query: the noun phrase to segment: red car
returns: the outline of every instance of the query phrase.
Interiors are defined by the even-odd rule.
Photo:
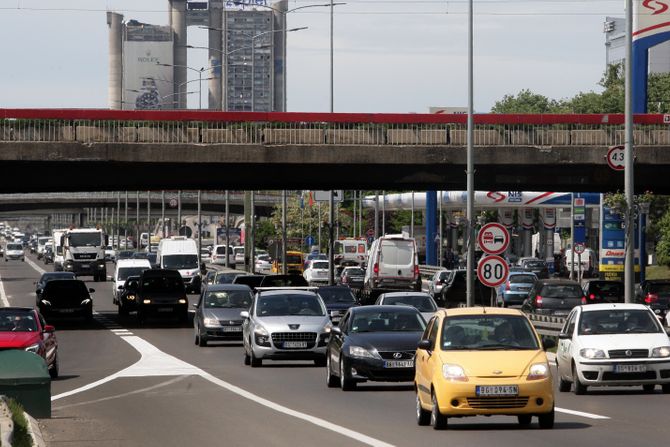
[[[33,308],[6,307],[0,309],[0,350],[11,349],[20,349],[40,355],[45,360],[51,377],[56,378],[59,372],[57,351],[58,345],[54,326],[47,325],[40,313]]]

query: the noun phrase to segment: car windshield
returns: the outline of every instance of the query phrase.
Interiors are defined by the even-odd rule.
[[[143,271],[148,269],[149,267],[144,266],[142,267],[132,267],[120,268],[117,276],[117,280],[121,281],[125,281],[129,276],[139,276]]]
[[[350,303],[352,304],[357,303],[355,297],[351,291],[348,287],[335,287],[331,288],[320,288],[317,292],[321,297],[326,304],[343,303]]]
[[[226,246],[218,246],[216,249],[216,254],[222,255],[226,254]],[[228,250],[228,254],[230,254],[233,252],[232,248],[229,248]]]
[[[582,313],[578,328],[578,334],[583,335],[623,334],[630,333],[656,333],[663,332],[655,316],[649,310],[633,310],[613,309],[609,310],[587,311]]]
[[[649,291],[650,293],[654,293],[656,294],[660,293],[663,294],[670,293],[670,283],[659,283],[655,284],[650,284]]]
[[[131,257],[133,259],[147,259],[148,257],[148,253],[146,252],[134,252]]]
[[[416,294],[418,295],[394,296],[388,296],[384,298],[381,304],[388,305],[405,305],[414,307],[421,312],[434,312],[438,309],[433,301],[429,296]]]
[[[7,250],[23,250],[23,246],[20,244],[7,244]]]
[[[612,282],[602,282],[600,283],[593,283],[589,286],[590,292],[598,296],[615,297],[620,296],[624,296],[624,286],[622,283]]]
[[[382,311],[366,310],[354,313],[351,325],[351,333],[376,332],[417,332],[425,330],[425,322],[418,312],[398,308],[398,311]]]
[[[347,276],[364,276],[365,274],[364,270],[360,268],[347,268],[349,269],[345,269],[344,274]]]
[[[441,344],[443,350],[539,350],[538,340],[528,320],[524,316],[510,315],[464,315],[449,317],[444,320],[442,331]]]
[[[240,273],[217,273],[215,279],[216,284],[228,284],[232,283],[234,279],[238,276],[240,276]]]
[[[0,332],[34,332],[38,330],[37,323],[35,320],[34,316],[31,312],[10,310],[0,310]]]
[[[50,272],[42,275],[39,282],[46,283],[53,280],[64,279],[76,279],[75,274],[70,272]]]
[[[287,264],[302,264],[302,256],[300,255],[290,255],[290,254],[286,256],[287,262]]]
[[[553,284],[555,285],[546,285],[541,289],[540,295],[544,298],[581,298],[583,294],[581,288],[576,284],[571,284],[559,285]]]
[[[523,265],[527,268],[534,269],[542,268],[546,267],[546,264],[544,262],[540,261],[528,261]]]
[[[117,253],[117,258],[118,260],[123,259],[131,258],[135,252],[131,251],[121,251]]]
[[[258,300],[256,314],[260,317],[269,317],[294,315],[311,316],[325,316],[325,310],[320,301],[316,295],[300,294],[278,294],[267,296],[261,296]]]
[[[320,261],[316,261],[318,262],[313,262],[312,267],[314,269],[327,269],[329,268],[329,264],[328,262]]]
[[[50,237],[41,237],[39,238],[38,239],[38,245],[43,245],[47,243],[50,239]]]
[[[197,255],[179,254],[181,255],[168,255],[162,257],[163,261],[163,267],[167,269],[193,269],[198,268]]]
[[[510,283],[532,284],[536,281],[536,277],[533,275],[529,275],[519,274],[517,275],[511,275],[509,279]]]
[[[184,287],[181,277],[173,276],[152,276],[142,279],[142,289],[146,292],[164,292],[183,291]]]
[[[57,281],[52,281],[48,282],[43,295],[48,296],[49,300],[59,297],[66,297],[64,298],[75,296],[88,297],[88,290],[84,282],[79,280],[61,280]]]
[[[101,233],[97,232],[93,232],[91,233],[73,233],[69,234],[68,239],[69,246],[75,247],[80,246],[97,246],[101,245]]]
[[[240,290],[230,290],[226,291],[211,291],[207,293],[204,299],[204,308],[242,308],[247,309],[251,306],[252,296],[250,291]]]

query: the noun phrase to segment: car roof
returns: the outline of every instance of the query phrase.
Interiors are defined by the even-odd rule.
[[[583,306],[579,306],[583,312],[588,312],[601,310],[650,310],[647,306],[643,304],[631,303],[599,303],[597,304],[591,304]]]
[[[579,283],[573,280],[565,279],[560,279],[552,278],[550,279],[540,279],[539,278],[538,283],[544,285],[580,285]]]
[[[147,269],[142,272],[142,277],[158,277],[167,276],[174,277],[178,276],[181,279],[181,274],[177,270],[165,269]]]
[[[147,258],[141,259],[135,258],[131,258],[129,259],[121,259],[117,261],[117,265],[116,267],[117,269],[123,267],[142,267],[150,264]]]
[[[263,295],[263,297],[274,296],[280,296],[289,294],[292,295],[303,295],[312,297],[317,296],[316,291],[292,288],[282,288],[274,289],[274,288],[269,290],[267,289],[264,290],[262,289],[258,291],[257,296]]]
[[[391,297],[412,296],[417,296],[417,295],[429,297],[431,296],[429,293],[425,292],[413,291],[415,292],[407,291],[399,291],[397,292],[390,292],[384,293],[379,297]]]
[[[207,286],[207,292],[214,291],[219,291],[238,290],[251,291],[251,289],[248,285],[242,284],[213,284]]]
[[[518,315],[522,316],[524,315],[519,309],[492,307],[466,307],[464,308],[439,309],[436,313],[443,313],[447,317],[471,315]]]
[[[420,313],[415,307],[407,305],[368,305],[366,306],[359,306],[351,307],[350,310],[353,313],[381,312],[396,312],[399,310],[411,310],[417,313]]]

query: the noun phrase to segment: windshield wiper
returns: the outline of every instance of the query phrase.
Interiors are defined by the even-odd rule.
[[[478,347],[477,349],[484,350],[506,349],[516,350],[518,349],[522,349],[518,346],[515,346],[507,344],[505,344],[499,343],[501,344],[490,344]]]

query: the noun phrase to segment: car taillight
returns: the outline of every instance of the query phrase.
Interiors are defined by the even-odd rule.
[[[414,268],[414,276],[417,277],[420,275],[420,270],[418,265],[415,265]]]
[[[542,297],[540,295],[536,295],[535,300],[535,304],[538,308],[542,307]]]
[[[511,289],[511,286],[510,281],[507,281],[505,286],[505,290],[508,291],[512,290]]]
[[[379,274],[379,264],[377,263],[375,263],[373,267],[373,271],[375,275]]]
[[[590,300],[595,300],[595,298],[596,298],[594,294],[590,294],[589,297]]]
[[[655,302],[658,301],[658,295],[656,294],[648,293],[644,299],[644,301],[646,304],[650,304]]]
[[[343,276],[342,279],[342,283],[346,283],[348,282],[348,278],[347,276]]]
[[[587,304],[587,300],[585,296],[582,296],[581,300],[581,304]]]

